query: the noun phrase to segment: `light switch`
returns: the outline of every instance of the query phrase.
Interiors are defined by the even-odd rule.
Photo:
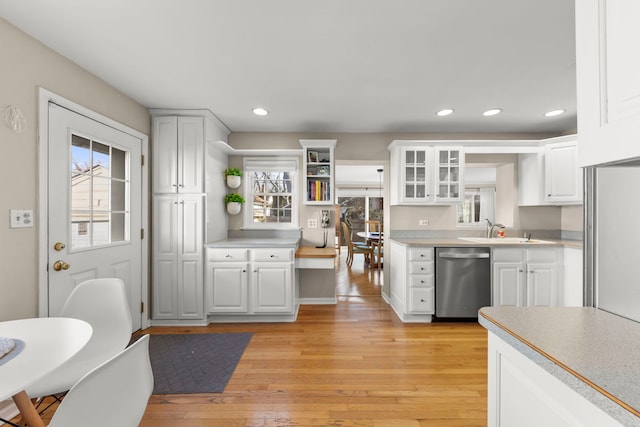
[[[18,228],[33,227],[33,210],[10,209],[10,228]]]
[[[313,218],[314,219],[308,219],[308,228],[317,228],[318,226],[318,224],[317,219]]]

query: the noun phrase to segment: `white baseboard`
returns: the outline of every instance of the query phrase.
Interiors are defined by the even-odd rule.
[[[326,305],[330,304],[333,305],[337,304],[337,298],[333,297],[334,298],[299,298],[299,304],[303,305]]]

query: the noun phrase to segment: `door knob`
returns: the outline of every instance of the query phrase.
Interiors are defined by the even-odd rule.
[[[54,250],[58,251],[62,251],[66,246],[64,243],[60,242],[56,242],[54,245]]]
[[[69,264],[61,260],[57,260],[53,265],[53,268],[55,271],[68,270],[70,266]]]

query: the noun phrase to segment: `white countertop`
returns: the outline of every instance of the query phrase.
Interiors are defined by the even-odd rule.
[[[207,243],[203,246],[214,248],[260,248],[285,247],[297,247],[299,240],[292,238],[231,238]]]
[[[544,239],[546,243],[540,243],[533,239],[532,242],[508,241],[501,241],[498,239],[491,239],[495,242],[476,242],[464,240],[453,237],[446,237],[444,238],[390,238],[395,242],[408,246],[459,246],[463,247],[467,246],[480,247],[510,247],[514,246],[525,247],[555,247],[559,246],[566,247],[571,247],[579,249],[583,249],[583,242],[580,240],[560,240]]]
[[[591,307],[484,307],[479,312],[479,323],[514,347],[527,357],[623,424],[631,426],[640,426],[640,323]]]

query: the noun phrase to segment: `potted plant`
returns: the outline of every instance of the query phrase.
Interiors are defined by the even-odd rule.
[[[243,197],[236,193],[232,193],[225,196],[225,201],[228,213],[232,215],[238,214],[241,210],[242,204],[246,201]]]
[[[226,178],[227,185],[231,188],[237,188],[240,186],[241,182],[242,172],[237,168],[227,168],[224,173]]]

